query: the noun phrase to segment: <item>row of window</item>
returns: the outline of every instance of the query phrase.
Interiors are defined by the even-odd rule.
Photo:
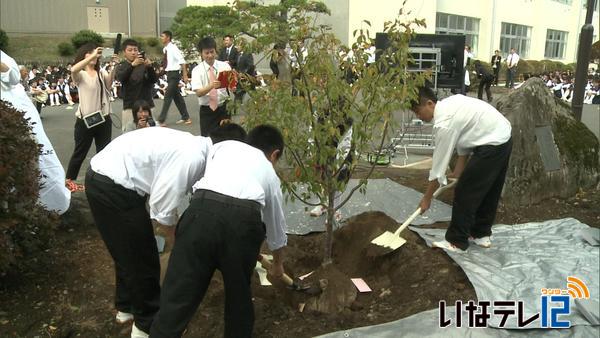
[[[466,44],[471,46],[474,53],[477,49],[479,29],[479,19],[475,18],[443,13],[438,12],[436,16],[436,34],[443,34],[466,35]],[[505,55],[509,53],[511,48],[515,48],[522,58],[528,58],[529,56],[531,41],[531,33],[532,27],[517,24],[502,22],[501,28],[500,43],[499,50]],[[552,59],[564,59],[567,45],[568,32],[548,29],[547,32],[544,57]]]

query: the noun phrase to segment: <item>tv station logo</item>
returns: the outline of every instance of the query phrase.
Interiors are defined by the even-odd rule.
[[[444,328],[454,325],[456,327],[481,328],[488,326],[488,322],[493,316],[500,317],[499,328],[504,328],[511,315],[517,318],[517,328],[531,328],[535,327],[534,323],[539,322],[539,328],[568,328],[572,326],[569,320],[561,320],[560,316],[565,316],[570,314],[571,301],[575,299],[590,299],[590,293],[586,283],[576,277],[568,276],[565,289],[555,288],[541,288],[540,293],[541,311],[531,316],[525,316],[524,311],[524,301],[520,300],[475,301],[471,300],[464,303],[460,300],[455,302],[455,318],[446,318],[446,301],[439,301],[439,327]]]

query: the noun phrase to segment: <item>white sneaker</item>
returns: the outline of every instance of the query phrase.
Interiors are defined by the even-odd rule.
[[[471,241],[475,244],[481,247],[486,248],[490,248],[492,243],[491,242],[491,237],[489,236],[483,236],[485,237],[477,238],[470,238]]]
[[[134,318],[133,314],[125,312],[118,311],[116,315],[116,322],[120,324],[124,324],[133,320]]]
[[[465,252],[465,250],[462,250],[446,240],[442,240],[442,241],[433,242],[432,245],[433,248],[440,248],[451,252],[455,252],[460,253]]]
[[[142,331],[136,327],[135,323],[132,325],[131,338],[148,338],[149,336],[149,334]]]
[[[320,205],[318,206],[317,206],[310,211],[310,216],[316,217],[320,216],[326,212],[327,211],[326,208]]]

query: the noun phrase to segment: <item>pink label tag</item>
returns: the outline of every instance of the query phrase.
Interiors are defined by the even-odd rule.
[[[357,288],[359,292],[370,292],[372,291],[370,288],[362,278],[352,278],[351,280],[353,283]]]

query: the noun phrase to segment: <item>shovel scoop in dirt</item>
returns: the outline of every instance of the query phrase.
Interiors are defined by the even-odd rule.
[[[417,216],[421,214],[421,209],[419,206],[415,211],[394,233],[387,231],[382,234],[371,241],[371,243],[382,247],[388,250],[384,253],[386,254],[396,250],[406,243],[406,240],[399,235]],[[442,192],[456,183],[456,180],[452,180],[450,183],[444,186],[440,186],[433,194],[433,198],[436,198]]]
[[[321,294],[322,290],[320,286],[308,284],[297,278],[292,279],[290,276],[285,273],[281,276],[281,281],[289,288],[295,291],[305,293],[309,295],[316,295]],[[272,267],[272,263],[263,255],[259,254],[257,259],[268,272]]]

